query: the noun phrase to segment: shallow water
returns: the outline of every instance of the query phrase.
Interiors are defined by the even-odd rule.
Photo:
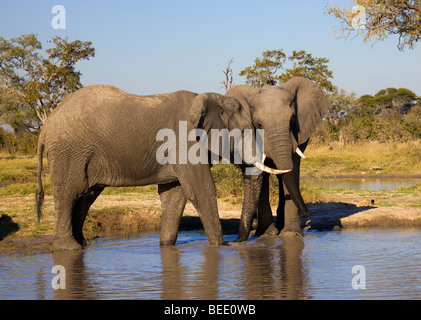
[[[42,254],[25,257],[0,257],[0,299],[212,299],[421,299],[421,230],[413,229],[383,230],[306,232],[304,238],[284,240],[278,237],[252,237],[247,243],[221,247],[210,247],[202,232],[181,232],[176,246],[159,248],[159,234],[144,234],[128,238],[106,238],[93,243],[85,250],[78,252],[60,252],[52,254]],[[52,281],[56,274],[51,272],[54,265],[65,266],[65,289],[53,289]],[[353,278],[357,287],[365,284],[365,289],[353,289]],[[226,235],[224,240],[233,241],[236,235]],[[357,270],[352,269],[357,265],[364,267]]]
[[[363,178],[365,179],[357,178],[318,178],[320,179],[312,178],[309,178],[300,180],[306,185],[313,187],[336,188],[358,189],[381,190],[393,190],[399,187],[409,187],[421,183],[421,179],[411,178]]]

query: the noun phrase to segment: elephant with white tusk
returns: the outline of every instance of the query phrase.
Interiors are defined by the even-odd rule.
[[[310,215],[302,198],[299,188],[300,159],[305,157],[303,153],[307,145],[311,134],[322,121],[329,107],[329,102],[319,87],[311,81],[301,77],[296,77],[279,86],[268,85],[260,89],[248,86],[241,85],[231,88],[225,95],[237,99],[249,114],[256,129],[264,129],[264,146],[265,152],[262,162],[254,164],[263,171],[261,188],[257,190],[249,187],[249,184],[245,183],[243,210],[238,237],[236,241],[244,241],[248,238],[253,218],[256,213],[258,217],[258,227],[255,234],[276,233],[302,235],[299,211],[305,216]],[[271,208],[269,202],[269,174],[276,174],[279,182],[279,203],[277,211],[276,229],[273,224]],[[258,204],[254,199],[253,192],[258,194]]]

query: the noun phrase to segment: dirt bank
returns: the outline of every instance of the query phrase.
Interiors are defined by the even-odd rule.
[[[342,202],[330,202],[326,203],[309,204],[309,209],[311,213],[311,217],[302,219],[302,227],[306,230],[336,230],[356,228],[367,227],[373,228],[378,227],[402,227],[406,226],[417,227],[421,227],[421,208],[385,207],[380,207],[363,204],[360,205],[352,203]]]

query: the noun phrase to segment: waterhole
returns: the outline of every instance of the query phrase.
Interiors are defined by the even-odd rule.
[[[421,299],[421,229],[382,229],[376,230],[359,230],[316,232],[307,231],[302,239],[283,239],[279,237],[253,237],[246,243],[220,247],[209,246],[204,233],[193,231],[180,232],[176,247],[159,247],[159,233],[142,234],[127,238],[111,237],[92,242],[86,250],[75,252],[60,252],[20,257],[0,257],[0,299],[190,299],[237,299]],[[65,289],[53,289],[52,282],[56,275],[51,269],[59,264],[65,268]],[[224,240],[231,241],[235,240],[236,235],[225,235]]]

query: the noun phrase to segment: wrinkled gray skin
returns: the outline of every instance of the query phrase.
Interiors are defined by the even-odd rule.
[[[244,202],[244,206],[248,206],[247,213],[243,210],[237,241],[244,241],[248,238],[253,218],[256,212],[258,217],[258,227],[255,234],[277,234],[280,230],[283,235],[289,234],[302,236],[299,210],[305,217],[309,215],[299,190],[300,158],[295,152],[297,145],[303,153],[311,134],[320,123],[327,112],[329,105],[328,101],[319,87],[309,80],[299,77],[295,77],[280,86],[265,86],[261,89],[242,85],[231,88],[225,95],[236,98],[250,115],[255,128],[264,129],[264,151],[268,157],[265,162],[267,166],[283,170],[292,169],[292,172],[277,176],[279,183],[279,203],[277,211],[277,217],[276,228],[273,224],[272,214],[269,202],[269,174],[265,172],[261,176],[262,182],[257,207],[255,201]],[[251,194],[257,191],[245,183],[244,198],[255,199]]]
[[[193,203],[199,214],[210,244],[215,245],[225,244],[223,238],[218,214],[215,187],[209,164],[178,164],[179,121],[188,121],[187,133],[196,128],[202,128],[206,130],[226,128],[230,129],[237,128],[242,130],[252,127],[250,119],[241,114],[241,106],[236,99],[213,93],[196,94],[188,91],[179,91],[174,93],[146,96],[131,95],[111,86],[97,85],[81,89],[68,96],[53,112],[43,126],[38,143],[38,190],[36,195],[38,215],[40,219],[43,194],[41,174],[42,168],[42,156],[44,149],[50,166],[53,198],[55,203],[56,223],[54,247],[61,249],[79,249],[86,244],[81,230],[89,208],[105,187],[138,186],[157,184],[162,206],[162,223],[160,241],[160,245],[173,245],[176,241],[180,219],[187,199]],[[158,131],[165,128],[172,129],[177,135],[177,164],[158,164],[155,151],[165,142],[156,140]],[[196,142],[188,142],[188,150]]]

